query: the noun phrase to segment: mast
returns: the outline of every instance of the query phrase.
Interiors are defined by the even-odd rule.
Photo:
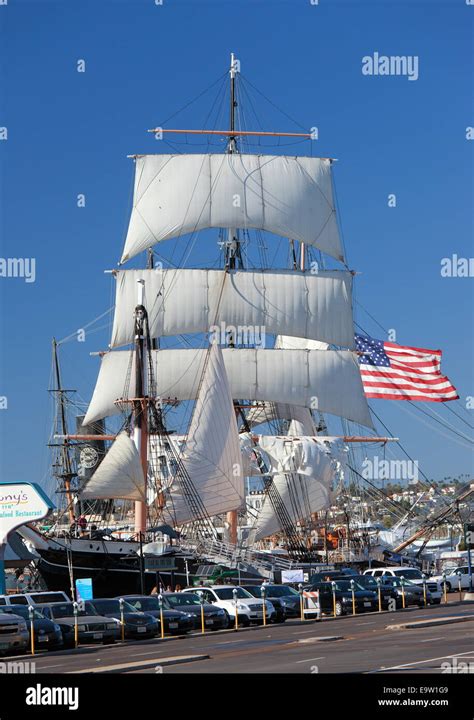
[[[240,246],[238,234],[238,230],[234,228],[229,228],[226,249],[226,269],[234,269],[236,266],[236,260],[239,259],[239,264],[242,268],[242,260],[240,252]],[[230,74],[230,131],[232,134],[235,130],[235,109],[237,105],[235,94],[235,78],[238,66],[238,62],[235,57],[234,53],[231,53]],[[238,515],[237,510],[227,511],[226,518],[229,530],[229,542],[235,545],[237,544],[238,528]],[[235,135],[231,134],[228,141],[227,150],[227,154],[233,154],[238,152],[236,139]],[[229,342],[233,347],[232,337]],[[236,409],[236,413],[240,412]]]
[[[236,75],[239,70],[239,62],[235,57],[234,53],[231,53],[230,76],[230,133],[226,153],[231,154],[238,153],[237,142],[235,133],[235,110],[237,106],[235,91],[235,79]],[[226,267],[233,270],[236,266],[236,260],[241,268],[243,266],[240,249],[238,230],[234,228],[229,228],[226,247]]]
[[[147,399],[145,395],[145,358],[144,325],[146,314],[144,304],[144,280],[138,280],[138,303],[135,309],[135,384],[136,396],[134,404],[134,442],[141,459],[142,466],[145,483],[144,496],[147,497],[148,449],[147,408]],[[135,501],[135,532],[139,535],[146,530],[147,514],[146,502]]]
[[[71,479],[75,474],[72,470],[69,452],[69,441],[64,438],[62,454],[63,470],[59,476],[63,480],[66,497],[69,520],[71,524],[75,522],[73,499],[71,491]],[[58,401],[62,434],[67,437],[68,433],[65,403],[65,392],[62,388],[59,361],[56,341],[54,337],[52,341],[53,351],[53,361],[56,384],[56,391],[58,395]]]

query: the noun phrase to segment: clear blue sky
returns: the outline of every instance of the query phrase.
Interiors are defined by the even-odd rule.
[[[59,2],[11,0],[0,8],[2,88],[0,126],[8,126],[8,140],[0,142],[1,257],[36,257],[36,283],[0,278],[1,317],[0,394],[8,397],[8,410],[0,411],[0,480],[40,480],[47,466],[46,444],[52,411],[48,393],[51,336],[63,338],[111,306],[111,279],[102,271],[115,265],[121,252],[131,197],[132,165],[126,154],[159,151],[146,129],[161,122],[227,71],[231,50],[240,58],[244,76],[305,127],[318,126],[320,139],[313,144],[313,154],[338,158],[335,176],[349,265],[358,271],[356,298],[386,328],[395,328],[399,343],[444,349],[443,368],[458,388],[462,401],[473,392],[473,278],[440,278],[440,258],[453,255],[472,257],[473,141],[465,140],[465,126],[474,125],[473,89],[473,7],[460,0],[345,2],[323,0],[315,7],[307,0],[190,0],[166,0],[158,7],[153,0],[63,0]],[[425,426],[404,403],[373,401],[376,410],[428,475],[436,479],[472,472],[472,454],[466,446],[437,433],[432,422]],[[63,347],[65,386],[77,388],[85,400],[90,397],[99,363],[88,353],[107,347],[107,329]],[[364,77],[360,60],[376,51],[385,55],[418,55],[420,79],[411,82],[405,77]],[[212,93],[177,117],[174,125],[200,127],[209,108]],[[294,131],[297,127],[264,101],[258,112],[267,128]],[[356,317],[367,331],[379,338],[383,332],[356,306]],[[472,436],[470,429],[437,403],[430,405],[445,419]],[[457,413],[474,425],[474,409],[468,414],[454,404]],[[388,193],[397,194],[397,208],[387,207]],[[86,194],[86,208],[77,208],[76,194]],[[75,71],[78,58],[86,60],[86,73]]]

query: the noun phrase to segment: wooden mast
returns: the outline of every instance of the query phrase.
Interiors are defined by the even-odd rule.
[[[57,348],[57,343],[54,337],[52,342],[53,348],[53,360],[56,383],[56,391],[58,394],[58,399],[60,414],[62,433],[64,437],[63,452],[63,466],[64,470],[61,476],[63,480],[65,493],[67,501],[67,509],[70,523],[73,524],[75,521],[75,517],[72,492],[71,491],[71,478],[75,475],[72,471],[70,456],[69,455],[67,422],[65,404],[64,391],[61,385],[61,378]]]
[[[145,371],[146,373],[144,326],[146,315],[144,304],[144,280],[138,280],[138,303],[135,310],[135,392],[136,398],[134,404],[134,442],[140,456],[144,478],[144,496],[146,500],[147,492],[148,454],[147,401],[145,395]],[[139,535],[146,531],[147,515],[147,509],[146,502],[135,501],[135,532]]]
[[[235,96],[235,77],[239,63],[231,52],[230,77],[230,125],[229,138],[227,148],[227,154],[233,154],[238,152],[237,148],[235,128],[235,108],[237,104]],[[232,269],[236,267],[236,259],[238,258],[241,266],[242,263],[238,238],[238,231],[232,227],[228,232],[228,238],[226,252],[226,267]],[[226,517],[229,534],[229,542],[236,545],[238,538],[238,515],[237,510],[227,511]]]

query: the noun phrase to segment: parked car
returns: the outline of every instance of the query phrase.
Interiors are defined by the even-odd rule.
[[[156,636],[159,632],[159,623],[153,615],[138,610],[124,599],[123,606],[124,632],[125,638],[144,638]],[[121,616],[120,600],[112,598],[103,598],[89,601],[91,605],[97,613],[103,616],[117,620],[120,626]]]
[[[393,587],[393,588],[397,593],[399,599],[398,604],[400,608],[403,604],[403,594],[405,594],[405,606],[416,605],[420,607],[424,607],[424,593],[423,586],[415,583],[409,580],[403,580],[403,586],[401,577],[388,576],[384,576],[384,583]],[[432,597],[430,592],[427,588],[427,604],[436,604]]]
[[[163,610],[164,632],[173,635],[177,635],[189,632],[194,628],[194,616],[189,612],[184,612],[180,610],[172,610],[165,607],[165,603],[163,603]],[[136,595],[128,595],[123,597],[126,602],[132,607],[135,612],[145,612],[147,616],[152,616],[158,624],[158,633],[161,633],[161,617],[159,603],[157,595],[146,596]]]
[[[115,642],[120,636],[120,627],[116,620],[112,620],[108,617],[99,615],[88,600],[83,607],[79,607],[77,615],[78,619],[78,637],[79,643],[101,642],[105,644]],[[43,615],[60,626],[63,637],[64,645],[70,647],[74,645],[75,624],[74,607],[72,602],[66,603],[53,603],[42,605],[41,610]]]
[[[202,625],[201,612],[201,602],[198,590],[196,593],[163,593],[164,606],[169,610],[178,610],[184,612],[193,616],[194,628],[200,629]],[[204,619],[205,627],[215,630],[227,628],[229,622],[228,617],[224,610],[212,604],[204,602],[202,606],[204,611]]]
[[[375,577],[389,576],[390,577],[402,577],[417,585],[422,586],[425,578],[427,582],[427,586],[433,604],[440,604],[443,592],[440,584],[434,578],[426,578],[419,569],[407,566],[398,566],[396,567],[389,567],[370,569],[364,571],[364,575],[371,575]]]
[[[34,591],[27,593],[20,593],[5,595],[0,595],[0,606],[9,605],[33,605],[57,602],[71,602],[70,598],[63,591]]]
[[[12,652],[19,654],[23,654],[27,649],[29,645],[29,634],[25,620],[20,616],[9,613],[0,612],[0,655]]]
[[[266,597],[272,604],[275,608],[276,612],[276,617],[274,622],[283,622],[288,618],[299,618],[301,614],[301,601],[299,593],[291,587],[284,585],[263,583],[266,590]],[[253,585],[251,586],[245,586],[245,589],[257,598],[262,598],[261,591],[262,585]]]
[[[334,609],[333,590],[332,582],[335,582],[335,612],[338,617],[352,612],[353,603],[353,599],[350,579],[338,579],[330,582],[317,583],[311,587],[311,590],[318,590],[321,610],[322,613],[333,613]],[[354,581],[355,587],[354,596],[356,612],[370,611],[378,609],[378,597],[376,593],[363,587]]]
[[[471,583],[471,577],[469,573],[469,568],[467,565],[448,569],[446,571],[446,586],[447,592],[459,590],[459,577],[461,580],[461,590],[469,590]],[[442,586],[444,585],[443,573],[430,578],[431,581],[435,581]],[[472,579],[472,585],[474,588],[474,576]]]
[[[391,605],[390,601],[394,599],[396,608],[401,607],[402,602],[395,588],[389,583],[386,582],[382,575],[380,585],[381,604],[383,610],[390,609]],[[359,575],[352,578],[362,587],[377,593],[377,603],[378,601],[378,592],[379,586],[376,579],[369,575]]]
[[[239,586],[226,585],[219,586],[192,588],[186,588],[181,592],[185,593],[189,592],[194,593],[199,592],[203,593],[206,601],[224,610],[231,622],[235,622],[236,607],[234,600],[234,589],[237,593],[237,606],[238,622],[245,626],[254,623],[263,623],[263,601],[254,597],[246,590]],[[266,600],[266,610],[268,619],[271,623],[276,613],[275,609],[271,601]]]
[[[34,607],[33,612],[33,628],[35,644],[35,650],[43,649],[52,650],[56,650],[63,647],[63,636],[60,626],[55,622],[45,617],[40,610]],[[5,606],[2,610],[3,613],[22,617],[26,621],[29,638],[29,644],[31,644],[31,623],[29,607],[23,606]]]

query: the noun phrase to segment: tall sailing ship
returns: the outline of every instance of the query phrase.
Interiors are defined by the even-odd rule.
[[[237,124],[239,63],[232,54],[230,70],[230,125],[228,130],[174,130],[157,128],[150,132],[225,137],[225,152],[134,155],[135,175],[133,205],[119,269],[112,271],[117,289],[110,349],[100,354],[100,370],[90,404],[77,432],[70,432],[65,415],[67,392],[62,388],[56,344],[54,355],[58,415],[54,443],[66,525],[59,520],[47,534],[29,526],[22,531],[39,553],[39,568],[49,587],[71,589],[75,578],[92,577],[96,595],[150,589],[157,582],[149,560],[155,558],[163,583],[188,584],[200,564],[222,564],[237,576],[267,577],[276,569],[316,559],[304,533],[315,516],[331,504],[333,491],[342,478],[347,441],[377,441],[364,392],[354,342],[352,303],[353,272],[346,265],[336,210],[331,158],[244,153],[246,143],[255,137],[294,138],[311,142],[311,133],[243,131]],[[157,262],[154,251],[169,240],[184,237],[197,246],[205,233],[217,233],[216,262],[208,268]],[[289,261],[285,268],[257,262],[263,233],[271,244],[287,244]],[[367,437],[328,436],[326,414],[371,429]],[[265,551],[265,539],[277,534],[285,539],[286,557],[277,560]],[[263,501],[258,509],[246,506],[249,482],[261,488]],[[147,258],[145,269],[126,269],[126,264],[142,252]],[[80,513],[89,516],[89,527],[82,534],[77,524]],[[130,528],[130,509],[134,507],[134,522]],[[325,269],[328,258],[337,269]],[[166,558],[176,569],[167,571]],[[77,462],[87,474],[78,474]],[[105,422],[116,430],[105,431]]]

